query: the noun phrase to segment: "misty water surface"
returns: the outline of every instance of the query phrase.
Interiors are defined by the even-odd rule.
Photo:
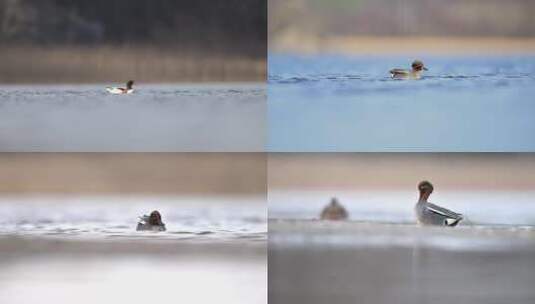
[[[79,151],[83,152],[102,151],[120,152],[141,151],[190,151],[194,152],[245,151],[249,152],[262,151],[265,145],[265,86],[261,84],[241,84],[237,83],[219,84],[147,84],[137,83],[135,94],[123,95],[109,95],[104,89],[111,84],[86,85],[0,85],[0,151]]]

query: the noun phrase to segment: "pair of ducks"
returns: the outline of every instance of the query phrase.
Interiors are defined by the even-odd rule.
[[[418,223],[424,225],[447,226],[454,227],[463,219],[463,215],[428,202],[429,197],[434,189],[433,185],[427,181],[423,181],[419,183],[418,188],[420,194],[419,199],[415,207],[416,216]],[[162,221],[161,214],[155,210],[149,215],[141,216],[136,229],[138,231],[166,231],[165,225]],[[336,198],[333,198],[328,206],[323,209],[320,216],[321,220],[346,220],[349,216],[347,210],[340,204]]]
[[[412,70],[408,70],[396,68],[389,71],[392,78],[397,79],[420,79],[422,75],[422,71],[427,71],[428,69],[424,66],[423,62],[419,60],[415,60],[411,66]],[[111,94],[130,94],[134,92],[133,86],[134,82],[133,80],[130,80],[126,83],[126,87],[107,87],[106,91]]]
[[[428,202],[428,199],[434,189],[433,185],[427,181],[423,181],[419,183],[418,188],[420,194],[419,199],[415,207],[416,218],[419,224],[423,225],[446,226],[454,227],[463,219],[463,215]],[[336,198],[333,198],[328,206],[325,207],[321,213],[320,218],[323,220],[344,220],[348,218],[348,213],[344,207],[338,202]]]

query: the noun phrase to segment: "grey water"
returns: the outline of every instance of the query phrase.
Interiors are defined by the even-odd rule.
[[[412,224],[392,224],[372,222],[367,223],[350,221],[342,222],[303,220],[269,220],[269,303],[305,302],[310,303],[353,303],[357,302],[374,303],[450,303],[455,300],[464,303],[502,303],[506,302],[531,303],[535,298],[535,293],[532,287],[534,279],[535,230],[527,228],[465,227],[422,227]]]
[[[306,302],[311,303],[353,303],[357,302],[376,303],[449,303],[454,300],[464,303],[500,303],[507,302],[530,303],[535,299],[532,284],[535,279],[533,257],[535,253],[535,192],[502,190],[444,191],[433,194],[430,201],[461,213],[466,217],[458,227],[423,227],[416,224],[413,208],[417,200],[415,191],[346,191],[322,189],[318,191],[269,191],[269,274],[268,278],[270,303]],[[336,197],[349,213],[348,221],[331,221],[319,220],[319,213],[332,197]]]
[[[146,151],[165,152],[193,151],[198,152],[249,152],[262,151],[265,146],[266,97],[264,84],[254,83],[163,84],[148,84],[138,83],[135,87],[135,93],[126,95],[110,95],[104,89],[113,84],[67,85],[0,85],[0,151],[54,151],[91,152],[95,151],[118,152]]]
[[[268,135],[267,146],[269,151],[309,152],[340,151],[386,152],[391,151],[408,152],[412,151],[431,152],[513,151],[518,152],[535,151],[535,56],[417,56],[429,69],[422,79],[413,81],[393,80],[387,72],[393,68],[409,68],[413,58],[397,56],[371,56],[367,57],[334,55],[296,55],[272,53],[269,57],[268,96]]]

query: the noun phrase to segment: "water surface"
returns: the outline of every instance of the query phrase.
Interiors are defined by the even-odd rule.
[[[0,85],[0,151],[77,151],[81,152],[102,151],[120,152],[139,151],[190,151],[194,152],[211,151],[244,151],[248,152],[263,151],[265,144],[265,125],[266,107],[265,86],[259,83],[247,84],[233,83],[217,84],[139,84],[135,88],[135,93],[127,95],[110,95],[105,90],[106,84],[90,85]]]
[[[50,237],[62,239],[93,239],[100,240],[113,239],[134,240],[138,239],[145,240],[164,239],[168,240],[200,242],[243,240],[253,242],[264,242],[267,238],[266,206],[264,200],[254,197],[218,198],[179,197],[164,197],[154,196],[138,197],[96,196],[90,197],[48,197],[4,197],[0,199],[0,235],[26,237]],[[166,225],[167,232],[139,232],[135,230],[139,215],[148,214],[153,210],[159,210]]]
[[[337,222],[306,220],[272,220],[269,224],[270,233],[269,244],[269,303],[355,303],[449,303],[453,302],[468,303],[532,303],[535,299],[535,293],[532,287],[535,280],[534,264],[535,244],[535,232],[532,228],[476,227],[419,227],[413,224],[392,224],[372,222]]]
[[[535,96],[535,57],[451,57],[419,56],[429,68],[423,79],[416,81],[391,80],[388,73],[391,68],[408,68],[413,58],[389,57],[354,57],[331,55],[300,56],[279,54],[270,54],[269,59],[268,151],[349,151],[436,151],[440,152],[457,151],[535,151],[535,119],[535,102],[531,96]]]
[[[3,196],[0,201],[0,303],[7,303],[131,303],[164,302],[174,299],[191,303],[267,303],[267,259],[266,255],[267,229],[265,200],[254,197],[167,197],[148,195],[131,197],[121,196]],[[137,216],[159,209],[167,228],[167,232],[135,232]]]

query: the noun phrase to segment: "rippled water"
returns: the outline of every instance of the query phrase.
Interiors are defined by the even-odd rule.
[[[134,94],[124,95],[112,95],[105,92],[106,84],[94,85],[0,85],[0,151],[121,151],[261,151],[265,144],[265,107],[266,101],[264,84],[231,84],[138,84]]]
[[[273,151],[509,151],[534,151],[535,109],[535,57],[420,57],[430,69],[420,81],[403,81],[390,79],[388,71],[394,67],[408,68],[413,58],[385,57],[350,57],[330,55],[302,56],[271,54],[269,58],[269,93],[268,118],[269,127],[268,150]]]
[[[262,199],[254,198],[218,198],[208,199],[176,197],[146,197],[130,198],[110,196],[112,197],[68,197],[4,198],[0,199],[0,235],[7,235],[85,239],[115,239],[120,238],[125,240],[144,239],[159,239],[205,241],[226,241],[239,240],[257,242],[264,242],[267,238],[266,206]],[[135,232],[138,216],[148,214],[153,210],[160,210],[167,232]]]

